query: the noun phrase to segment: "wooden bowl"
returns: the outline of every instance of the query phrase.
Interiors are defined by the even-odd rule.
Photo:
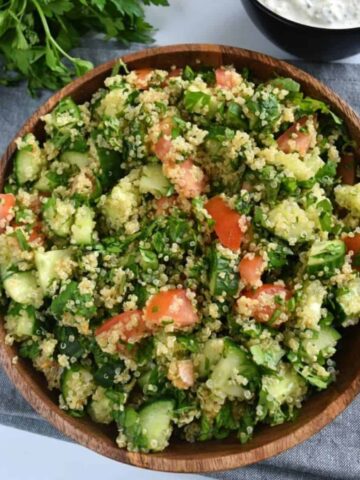
[[[337,380],[328,390],[312,396],[304,405],[297,421],[274,427],[259,427],[250,443],[242,445],[235,439],[199,443],[195,445],[176,440],[163,452],[152,454],[131,453],[117,447],[115,440],[115,428],[105,428],[87,419],[72,418],[58,407],[57,395],[48,391],[43,376],[35,371],[31,364],[21,359],[13,365],[12,360],[16,353],[16,348],[5,345],[4,321],[0,320],[0,357],[5,370],[17,388],[36,411],[63,433],[83,445],[101,454],[118,461],[150,469],[177,472],[208,472],[235,468],[263,460],[298,444],[317,432],[337,416],[354,398],[360,389],[360,328],[354,327],[346,330],[336,357],[339,373]],[[258,53],[231,47],[203,45],[181,45],[151,49],[122,57],[130,69],[151,67],[167,69],[174,65],[181,66],[189,65],[196,67],[200,64],[216,67],[232,63],[236,68],[249,67],[259,79],[268,79],[275,75],[289,76],[300,82],[305,92],[313,97],[326,101],[345,121],[353,138],[360,144],[360,120],[348,105],[329,89],[306,73],[288,64]],[[50,98],[23,126],[17,136],[32,132],[40,138],[44,135],[41,116],[51,111],[61,98],[70,95],[77,102],[85,102],[101,86],[113,67],[116,59],[98,67],[70,84]],[[0,189],[16,148],[12,141],[0,162]]]

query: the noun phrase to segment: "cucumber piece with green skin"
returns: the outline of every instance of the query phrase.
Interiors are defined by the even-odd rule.
[[[172,430],[172,421],[174,410],[174,401],[166,399],[158,399],[142,407],[138,413],[133,407],[126,407],[119,417],[119,423],[120,431],[125,435],[127,442],[127,446],[130,451],[144,451],[142,452],[154,451],[154,452],[163,450],[168,445]]]
[[[316,329],[320,321],[322,314],[322,306],[327,295],[327,291],[324,285],[317,279],[313,281],[306,282],[300,292],[301,295],[296,308],[296,326],[303,329],[309,328],[312,329]]]
[[[306,270],[308,274],[316,276],[320,274],[324,278],[331,276],[335,270],[342,267],[345,260],[346,248],[344,242],[340,240],[332,240],[328,241],[322,241],[314,242],[309,252]]]
[[[124,173],[122,167],[122,155],[116,151],[98,147],[97,152],[101,169],[101,173],[99,177],[100,182],[104,190],[110,189]]]
[[[80,358],[86,353],[87,343],[87,337],[80,335],[78,331],[75,327],[63,326],[57,325],[54,332],[55,336],[58,341],[57,347],[59,354],[68,356],[70,358]]]
[[[141,388],[144,394],[150,396],[156,396],[159,389],[163,386],[165,379],[164,375],[159,370],[156,366],[152,365],[149,370],[142,374],[138,379],[138,384]]]
[[[24,340],[34,335],[36,331],[37,325],[36,312],[34,307],[30,305],[26,306],[19,304],[15,304],[10,306],[8,313],[5,317],[5,323],[6,331],[17,340]]]
[[[72,224],[71,229],[71,238],[73,243],[80,245],[88,245],[92,243],[92,237],[95,225],[94,219],[95,213],[89,206],[83,205],[77,209],[75,214],[73,226]]]
[[[265,420],[271,425],[277,425],[293,418],[296,411],[296,405],[304,398],[307,391],[307,387],[305,381],[290,364],[281,363],[276,373],[267,374],[262,376],[262,384],[259,396],[259,404],[257,410],[257,415],[260,420]]]
[[[150,250],[140,249],[140,254],[139,263],[142,268],[146,271],[151,270],[157,270],[159,263],[156,253]]]
[[[64,400],[69,409],[77,411],[83,411],[88,399],[96,389],[93,376],[89,370],[80,365],[74,365],[63,373],[61,380],[61,389]]]
[[[266,344],[255,344],[249,347],[253,359],[256,364],[260,366],[264,367],[270,370],[276,370],[279,363],[285,352],[280,346],[278,342],[275,339],[273,342]]]
[[[40,176],[36,183],[34,185],[34,189],[35,189],[41,192],[51,192],[52,188],[54,188],[54,186],[50,180],[48,176],[49,171],[47,171],[43,170],[40,174]]]
[[[170,187],[170,183],[163,173],[162,165],[158,164],[148,164],[143,167],[142,172],[140,179],[139,185],[139,189],[141,193],[150,193],[155,196],[158,197],[166,196],[168,192]]]
[[[32,142],[34,143],[29,143],[18,151],[15,158],[15,169],[17,181],[20,185],[30,182],[35,181],[39,176],[45,162],[41,151],[36,141]],[[29,137],[25,137],[23,141],[27,142],[26,141]]]
[[[79,106],[75,103],[71,97],[65,97],[60,101],[51,114],[52,120],[52,125],[56,128],[60,130],[72,127],[76,125],[81,118],[81,112]]]
[[[139,413],[139,420],[145,448],[152,451],[162,451],[167,445],[172,432],[172,428],[171,424],[174,408],[174,403],[170,400],[158,400],[142,408]]]
[[[235,377],[239,375],[246,378],[249,381],[256,381],[258,377],[258,370],[256,365],[250,358],[247,352],[230,340],[225,338],[223,356],[215,366],[209,378],[209,384],[212,391],[224,394],[229,397],[243,398],[244,394],[244,387],[234,382]]]
[[[72,255],[70,249],[65,249],[63,250],[52,250],[47,252],[43,252],[38,249],[35,253],[35,263],[38,273],[40,287],[45,294],[52,283],[55,279],[59,278],[59,274],[61,269],[61,263],[71,258]]]
[[[194,360],[198,373],[202,377],[209,375],[213,368],[220,360],[222,356],[224,348],[224,340],[221,338],[216,338],[214,339],[209,339],[204,345],[202,351],[195,355]]]
[[[51,197],[53,198],[48,199],[46,203],[43,208],[43,217],[45,221],[50,229],[55,234],[60,237],[67,237],[71,232],[71,226],[73,222],[73,218],[75,211],[75,209],[72,202],[68,200],[60,200],[62,199]]]
[[[113,421],[112,414],[113,409],[114,405],[113,401],[106,395],[106,391],[103,387],[98,387],[92,397],[88,407],[88,413],[93,421],[97,423],[105,424],[109,424]]]
[[[335,352],[335,347],[338,341],[341,337],[340,333],[332,327],[328,326],[324,326],[318,331],[314,331],[312,337],[313,338],[307,338],[302,341],[302,347],[303,357],[304,357],[311,361],[316,357],[317,362],[318,361],[331,357]]]
[[[210,271],[209,276],[209,283],[210,293],[214,296],[220,296],[224,294],[231,296],[235,295],[239,286],[239,276],[237,271],[235,271],[231,264],[231,260],[227,258],[215,247],[211,249],[209,257]]]
[[[360,277],[354,277],[345,285],[337,290],[336,295],[336,301],[341,311],[343,323],[346,322],[354,322],[359,318],[360,314]]]
[[[78,152],[69,150],[62,153],[60,157],[60,161],[68,164],[77,166],[80,170],[81,169],[85,167],[88,166],[89,162],[89,156],[87,152]]]
[[[62,174],[59,174],[54,171],[50,170],[42,170],[39,178],[34,185],[34,189],[43,192],[50,193],[56,188],[61,185],[62,186],[67,186],[69,178],[69,171],[65,170]]]
[[[24,272],[20,272],[14,273],[6,277],[3,284],[6,293],[13,301],[26,305],[32,305],[37,308],[42,304],[43,298],[43,294],[37,280],[36,272],[32,271],[28,271]]]

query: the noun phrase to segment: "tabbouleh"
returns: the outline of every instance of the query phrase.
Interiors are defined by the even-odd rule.
[[[246,69],[239,73],[231,67],[208,69],[139,70],[130,72],[122,64],[88,102],[77,106],[71,98],[64,98],[51,113],[44,116],[46,139],[41,143],[31,133],[18,140],[14,168],[0,197],[0,234],[1,294],[8,343],[19,342],[19,356],[30,359],[36,369],[44,373],[50,389],[60,390],[59,406],[73,416],[89,415],[96,423],[116,422],[119,432],[117,444],[132,451],[158,451],[167,447],[172,434],[193,442],[236,435],[240,442],[249,441],[258,422],[275,425],[294,419],[303,402],[313,391],[325,389],[335,379],[336,367],[333,358],[342,328],[357,323],[360,313],[360,183],[356,184],[354,149],[342,121],[323,102],[304,96],[298,83],[288,78],[274,78],[264,83],[257,82]]]

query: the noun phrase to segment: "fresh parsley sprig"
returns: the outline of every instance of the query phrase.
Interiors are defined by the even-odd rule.
[[[108,39],[115,39],[126,45],[132,42],[146,43],[152,40],[153,27],[145,21],[143,5],[168,5],[167,0],[0,0],[0,84],[11,85],[23,79],[27,79],[29,91],[33,94],[40,88],[57,89],[69,82],[75,75],[80,76],[93,67],[90,61],[70,55],[69,51],[80,44],[80,39],[89,32],[100,32]]]

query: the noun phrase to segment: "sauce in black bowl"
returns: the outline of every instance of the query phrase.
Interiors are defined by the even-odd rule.
[[[339,29],[325,28],[311,26],[298,23],[278,15],[263,5],[257,0],[242,0],[245,9],[254,23],[266,37],[278,46],[292,54],[305,59],[311,60],[326,61],[338,59],[353,55],[360,52],[360,27]]]

